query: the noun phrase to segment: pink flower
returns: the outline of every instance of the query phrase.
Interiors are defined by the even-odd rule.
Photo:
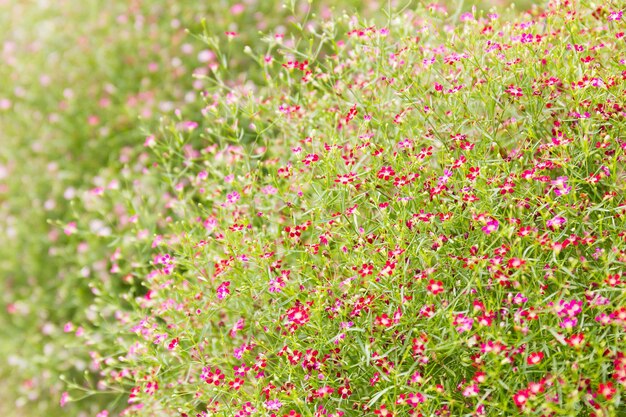
[[[566,317],[560,322],[560,327],[570,330],[574,328],[577,324],[578,320],[574,317]]]
[[[433,295],[437,295],[439,293],[444,291],[443,283],[440,281],[436,281],[433,279],[431,279],[427,287],[428,291],[432,293]]]
[[[499,222],[495,219],[490,219],[482,229],[482,231],[486,234],[490,234],[498,230],[499,226]]]
[[[177,125],[178,129],[189,131],[192,131],[198,127],[200,125],[196,122],[192,121],[185,121],[183,122],[181,122],[178,126]]]
[[[230,286],[230,282],[228,281],[224,281],[217,289],[217,296],[219,300],[223,299],[228,295],[230,294],[230,291],[228,287]]]
[[[76,233],[77,229],[76,224],[75,222],[71,222],[69,223],[68,223],[64,230],[64,233],[68,236],[72,235],[72,234]]]
[[[472,317],[468,317],[463,314],[459,314],[455,316],[453,324],[456,328],[457,332],[462,333],[471,330],[474,320]]]
[[[233,15],[238,15],[244,12],[245,11],[245,7],[243,4],[239,3],[237,3],[230,8],[230,13]]]
[[[272,279],[269,282],[269,292],[275,293],[276,292],[281,292],[282,289],[285,285],[285,283],[281,277],[276,277],[278,278]]]
[[[475,383],[466,387],[463,391],[463,396],[467,397],[471,397],[475,396],[479,394],[479,388],[477,384]]]
[[[227,195],[227,203],[228,205],[236,203],[240,198],[240,194],[236,191],[233,192],[228,194]]]
[[[282,407],[282,403],[278,400],[269,400],[265,402],[264,405],[268,410],[277,410],[281,408]]]
[[[155,145],[156,145],[156,140],[154,136],[155,135],[151,135],[147,137],[144,143],[144,147],[151,147]]]
[[[557,196],[566,195],[572,190],[571,186],[568,186],[567,183],[568,177],[564,176],[561,176],[551,182],[551,183],[554,187],[554,191]]]
[[[461,22],[471,21],[475,21],[474,16],[471,12],[468,12],[461,14],[460,19]]]
[[[559,229],[565,224],[567,220],[564,218],[560,216],[555,216],[555,217],[551,219],[546,222],[546,226],[552,230]]]
[[[514,97],[521,97],[523,96],[523,92],[522,89],[511,84],[512,85],[509,85],[505,91],[510,95]]]
[[[68,402],[70,398],[68,392],[63,392],[61,395],[59,403],[61,407],[64,407]]]

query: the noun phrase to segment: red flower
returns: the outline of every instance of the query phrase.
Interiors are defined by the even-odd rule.
[[[213,372],[209,369],[204,378],[205,382],[210,385],[212,384],[216,386],[220,385],[223,380],[225,379],[225,375],[222,373],[220,369],[216,368]]]
[[[544,357],[544,354],[541,352],[534,352],[529,355],[527,359],[527,364],[530,365],[535,365],[540,363]]]
[[[393,183],[395,187],[402,187],[411,183],[412,179],[406,176],[403,176],[399,177],[395,177],[394,179],[394,183]]]
[[[379,275],[387,276],[391,276],[396,266],[396,262],[390,261],[386,261],[386,263],[382,270],[380,271]]]
[[[620,275],[618,274],[610,274],[605,280],[605,284],[606,282],[609,286],[614,287],[621,284]]]
[[[565,339],[567,344],[572,347],[577,349],[583,347],[584,339],[584,334],[580,333],[578,334],[574,334]]]
[[[428,291],[430,291],[433,295],[437,295],[439,293],[444,291],[443,284],[441,281],[436,281],[432,279],[431,279],[427,287]]]
[[[374,414],[383,417],[393,417],[394,415],[392,411],[388,410],[387,411],[386,405],[382,404],[380,408],[374,411]]]
[[[424,159],[427,157],[432,155],[433,146],[429,146],[428,148],[422,148],[417,156],[418,156],[419,159]]]
[[[523,237],[530,235],[535,232],[536,232],[536,229],[530,226],[523,226],[522,228],[521,226],[517,234],[518,236]]]
[[[522,89],[511,84],[512,85],[509,85],[505,91],[509,94],[514,97],[519,97],[523,96],[523,94]]]
[[[286,226],[284,229],[284,230],[289,236],[289,237],[293,239],[298,238],[301,236],[301,232],[297,226],[295,227]]]
[[[525,405],[529,398],[530,393],[528,389],[524,389],[519,391],[513,396],[514,403],[515,403],[517,407],[521,408]]]
[[[350,386],[348,382],[346,382],[346,385],[342,386],[338,389],[338,393],[339,393],[342,399],[347,399],[348,397],[352,395],[352,391],[350,390]]]
[[[598,395],[602,395],[603,396],[608,400],[610,400],[614,395],[617,391],[615,387],[614,389],[613,383],[609,381],[610,382],[604,383],[600,383],[597,391]]]
[[[309,310],[300,304],[295,304],[297,305],[287,310],[287,317],[289,322],[296,326],[300,326],[308,323],[309,319]]]
[[[302,354],[300,351],[296,350],[291,354],[288,354],[287,357],[291,365],[298,365],[300,362],[302,358]]]
[[[353,182],[355,180],[356,176],[357,175],[353,172],[349,172],[351,173],[341,175],[337,175],[337,179],[335,179],[335,182],[341,184],[346,185]]]
[[[395,175],[395,172],[392,167],[388,166],[382,166],[377,175],[379,179],[389,180],[391,177]]]
[[[173,338],[168,345],[168,349],[171,350],[175,349],[179,342],[178,338]]]
[[[390,319],[386,313],[379,316],[377,316],[375,320],[375,324],[378,326],[384,327],[388,328],[392,326],[392,320]]]
[[[320,161],[319,160],[319,156],[316,154],[309,154],[301,161],[307,166],[314,162]]]
[[[407,402],[410,406],[415,407],[416,407],[420,404],[425,402],[425,398],[423,394],[417,392],[415,393],[410,393],[407,398]]]
[[[234,380],[229,382],[229,386],[233,389],[235,390],[239,390],[243,385],[244,384],[244,380],[239,378],[235,378]]]
[[[358,273],[363,277],[364,277],[373,273],[374,268],[372,264],[363,264],[361,268],[359,269]]]
[[[478,167],[470,167],[469,169],[469,173],[465,177],[471,181],[475,180],[480,174],[480,168]]]
[[[508,193],[513,193],[515,184],[509,180],[506,180],[503,184],[499,186],[501,195],[504,195]]]
[[[526,262],[525,260],[518,258],[513,258],[509,259],[507,264],[508,268],[514,269],[518,269],[522,267]]]

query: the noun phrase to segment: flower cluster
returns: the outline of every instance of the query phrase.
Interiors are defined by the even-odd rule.
[[[440,7],[406,9],[382,29],[347,17],[299,32],[301,44],[268,38],[268,50],[255,58],[266,76],[252,85],[224,85],[225,69],[204,92],[205,104],[199,112],[175,112],[154,135],[153,156],[141,165],[158,198],[142,202],[145,188],[115,195],[137,206],[137,224],[160,233],[153,247],[144,239],[118,239],[111,278],[133,277],[126,300],[104,325],[116,337],[114,348],[103,348],[95,354],[102,386],[129,392],[123,415],[419,416],[564,415],[617,415],[624,410],[626,308],[623,288],[626,258],[625,147],[626,109],[620,101],[626,87],[620,13],[584,2],[555,1],[522,16],[464,14],[453,23]],[[198,121],[193,130],[180,123],[188,118]],[[585,52],[570,46],[572,32]],[[580,80],[583,72],[604,82]]]

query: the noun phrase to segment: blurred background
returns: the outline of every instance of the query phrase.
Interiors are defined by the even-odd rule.
[[[193,107],[200,98],[192,73],[205,73],[219,61],[203,42],[191,34],[202,32],[202,18],[229,53],[229,79],[242,82],[260,75],[248,73],[244,45],[263,52],[262,34],[286,33],[294,22],[325,20],[338,13],[357,14],[364,19],[385,22],[381,10],[387,7],[403,7],[411,1],[337,0],[294,1],[268,0],[23,0],[0,0],[0,217],[0,347],[0,414],[7,416],[92,416],[112,399],[92,396],[60,409],[60,397],[65,388],[61,377],[90,386],[90,346],[75,345],[73,335],[81,332],[79,324],[92,313],[93,295],[88,284],[90,277],[108,274],[106,260],[110,250],[103,242],[90,240],[74,230],[73,219],[86,215],[75,196],[84,193],[97,193],[109,185],[104,178],[141,156],[146,135],[158,125],[159,116],[182,106]],[[452,15],[470,10],[511,7],[513,3],[501,1],[445,1],[438,2]],[[91,229],[106,234],[106,230],[96,217],[86,220]],[[513,6],[522,11],[531,6],[529,1],[518,1]],[[230,42],[224,32],[238,33]]]

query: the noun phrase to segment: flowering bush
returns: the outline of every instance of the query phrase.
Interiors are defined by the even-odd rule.
[[[92,282],[98,312],[78,340],[94,346],[92,354],[100,379],[94,391],[120,392],[127,404],[121,415],[221,416],[476,415],[621,415],[626,384],[625,206],[625,72],[623,4],[554,1],[521,16],[468,13],[450,17],[439,5],[420,6],[391,15],[382,27],[346,17],[307,26],[293,38],[269,37],[264,54],[247,51],[265,77],[255,83],[230,83],[227,68],[216,68],[203,79],[205,104],[200,111],[178,109],[145,143],[154,155],[123,175],[126,186],[89,197],[91,211],[107,213],[115,238],[106,276]],[[215,47],[206,29],[203,38]],[[113,204],[123,208],[110,215]]]
[[[383,25],[348,17],[315,19],[266,36],[264,45],[244,46],[251,35],[205,22],[201,39],[207,47],[179,46],[189,57],[176,60],[163,51],[167,71],[177,74],[160,93],[157,80],[146,82],[157,99],[137,96],[128,106],[131,117],[142,109],[168,117],[137,145],[124,148],[118,160],[93,170],[94,179],[78,190],[62,187],[32,211],[38,216],[57,209],[53,202],[67,200],[50,237],[53,244],[36,242],[50,253],[60,284],[52,283],[53,291],[38,290],[30,305],[18,299],[28,288],[10,284],[7,299],[12,328],[40,326],[36,349],[45,344],[45,376],[64,371],[67,386],[59,405],[85,398],[93,415],[243,416],[562,415],[621,416],[626,385],[624,263],[626,259],[624,183],[625,73],[623,4],[616,1],[602,5],[562,0],[524,14],[448,13],[442,5],[430,4],[389,13]],[[65,179],[57,165],[48,168],[62,186],[77,180],[78,170]],[[36,375],[39,368],[18,357],[11,364]],[[38,304],[60,306],[33,317],[29,310]],[[122,141],[126,117],[110,136]],[[85,368],[96,373],[84,384],[78,372]],[[35,269],[25,274],[34,282],[47,274]],[[11,165],[11,174],[31,172]],[[34,376],[27,388],[40,383]]]

